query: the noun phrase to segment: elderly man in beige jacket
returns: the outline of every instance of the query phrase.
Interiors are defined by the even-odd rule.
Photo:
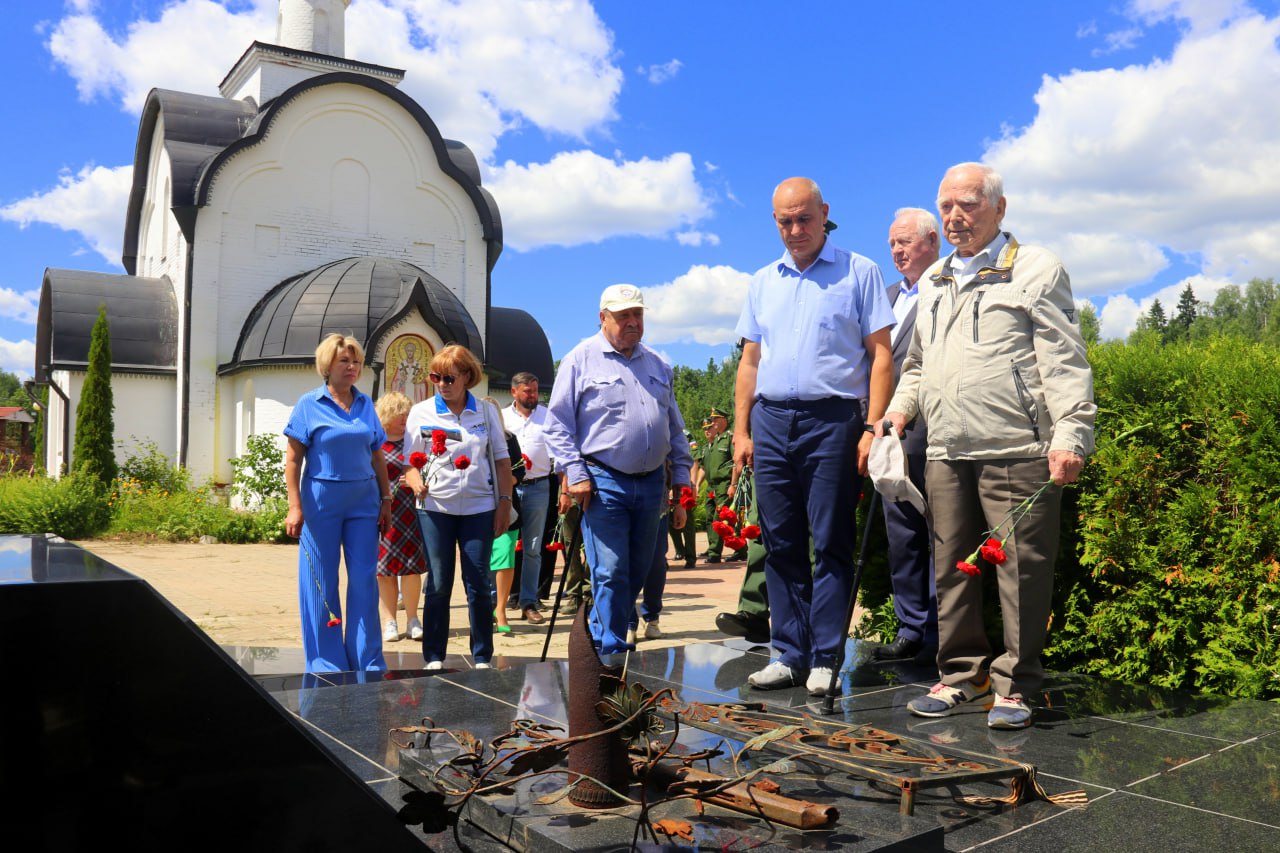
[[[916,716],[943,717],[966,705],[987,707],[989,727],[1022,728],[1031,725],[1032,711],[1026,700],[1042,685],[1041,657],[1050,613],[1062,486],[1075,481],[1093,444],[1094,405],[1092,376],[1077,323],[1069,279],[1060,261],[1045,249],[1022,245],[1000,227],[1006,207],[1001,176],[985,165],[965,162],[949,169],[940,186],[937,201],[945,235],[956,251],[935,263],[922,277],[914,339],[886,417],[899,432],[918,414],[928,423],[926,483],[934,524],[934,557],[939,618],[939,684],[908,704]],[[994,656],[983,626],[981,568],[996,572],[1004,621],[1004,652]],[[982,557],[970,559],[986,543]]]

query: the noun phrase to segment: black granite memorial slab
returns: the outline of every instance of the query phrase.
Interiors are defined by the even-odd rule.
[[[1180,763],[1155,776],[1129,786],[1128,792],[1264,824],[1280,831],[1280,735],[1268,735],[1249,742],[1224,746],[1203,758]]]
[[[82,850],[99,848],[137,850],[417,850],[421,843],[397,820],[394,812],[195,626],[148,585],[71,544],[49,537],[0,537],[0,662],[9,688],[0,707],[0,798],[6,812],[5,850]],[[74,625],[84,639],[81,644],[43,642],[51,625]]]

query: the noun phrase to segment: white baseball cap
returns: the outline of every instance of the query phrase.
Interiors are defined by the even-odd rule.
[[[629,284],[616,284],[608,287],[603,291],[600,301],[600,309],[613,312],[636,308],[644,308],[642,292],[637,286]]]

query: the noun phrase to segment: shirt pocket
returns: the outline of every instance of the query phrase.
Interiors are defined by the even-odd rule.
[[[610,377],[593,377],[587,384],[586,389],[587,405],[591,408],[600,408],[618,412],[624,409],[626,404],[626,389],[622,378],[617,376]]]

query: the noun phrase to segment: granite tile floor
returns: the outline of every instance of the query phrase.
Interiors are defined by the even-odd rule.
[[[1052,675],[1039,697],[1032,727],[1016,732],[989,730],[982,711],[933,720],[912,717],[905,704],[933,684],[930,670],[910,664],[876,664],[862,643],[850,639],[836,719],[866,724],[949,748],[1031,763],[1049,794],[1082,788],[1090,801],[1084,809],[1064,809],[1042,801],[1017,807],[977,808],[956,803],[957,794],[1002,795],[1008,786],[994,782],[926,790],[917,795],[915,815],[943,828],[945,850],[1280,851],[1280,704],[1181,694],[1066,674]],[[563,723],[569,674],[565,662],[516,663],[476,672],[467,659],[450,658],[441,674],[409,669],[368,677],[352,674],[309,676],[259,673],[256,678],[278,702],[322,736],[337,756],[398,810],[410,810],[416,793],[397,781],[397,750],[387,732],[430,715],[436,725],[466,729],[484,739],[506,729],[512,718],[525,717]],[[765,703],[773,709],[820,716],[823,703],[808,697],[803,688],[763,692],[746,686],[746,675],[768,662],[767,650],[733,640],[635,652],[628,661],[628,675],[655,689],[670,685],[683,701]],[[896,815],[897,791],[864,784],[857,798]],[[450,843],[445,834],[422,833],[425,842],[436,847]],[[253,658],[243,650],[227,649],[234,659]]]

